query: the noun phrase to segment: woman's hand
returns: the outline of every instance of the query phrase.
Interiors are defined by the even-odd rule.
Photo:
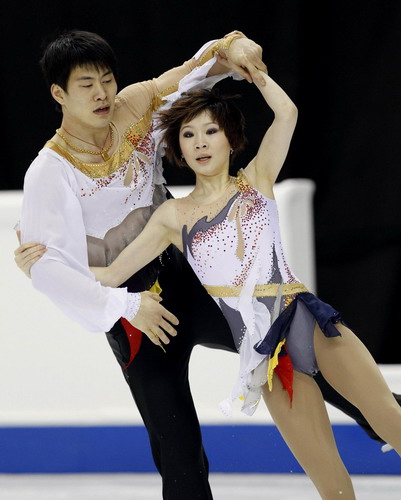
[[[31,266],[41,258],[46,251],[46,247],[41,244],[32,242],[21,244],[14,252],[15,256],[15,261],[17,265],[24,273],[28,278],[31,278],[30,272]]]

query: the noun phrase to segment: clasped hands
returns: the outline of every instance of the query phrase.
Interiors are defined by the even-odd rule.
[[[228,49],[221,49],[214,54],[219,63],[236,72],[250,83],[257,81],[260,85],[265,86],[265,79],[260,75],[259,71],[267,72],[267,67],[262,59],[262,55],[263,51],[261,46],[256,43],[252,40],[244,36],[244,37],[234,39]]]

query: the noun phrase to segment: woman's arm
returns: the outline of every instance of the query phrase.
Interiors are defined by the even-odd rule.
[[[296,124],[297,118],[297,109],[295,105],[281,87],[276,83],[266,74],[261,72],[265,80],[266,84],[262,86],[256,80],[255,83],[267,103],[274,113],[274,119],[271,125],[268,129],[261,143],[256,156],[249,164],[245,170],[247,176],[252,185],[259,189],[268,196],[273,197],[272,188],[285,161]]]
[[[179,231],[175,213],[174,200],[168,200],[161,205],[154,213],[143,230],[134,241],[130,243],[108,267],[90,267],[91,271],[95,274],[97,280],[101,282],[104,286],[116,287],[125,282],[126,280],[159,255],[172,243],[178,244],[179,235]]]

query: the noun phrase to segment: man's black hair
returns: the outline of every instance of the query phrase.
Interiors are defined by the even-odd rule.
[[[117,79],[117,61],[113,50],[108,43],[99,35],[95,33],[79,30],[70,30],[59,34],[46,45],[40,63],[43,74],[49,87],[53,84],[59,85],[63,90],[67,90],[67,85],[71,72],[77,67],[83,67],[87,66],[96,68],[98,70],[111,70]]]

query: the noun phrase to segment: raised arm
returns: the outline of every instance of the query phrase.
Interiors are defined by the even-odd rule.
[[[174,204],[174,200],[168,200],[161,205],[154,213],[143,230],[119,255],[108,267],[90,267],[91,271],[95,274],[97,280],[101,282],[104,286],[116,287],[125,282],[126,280],[159,255],[173,242],[180,247],[179,238],[179,230],[177,225]]]
[[[260,85],[255,80],[255,83],[267,103],[274,113],[274,118],[272,123],[266,132],[259,147],[257,154],[245,169],[246,174],[252,184],[267,195],[273,197],[272,188],[278,176],[286,158],[297,120],[297,109],[295,105],[281,87],[265,73],[260,72],[265,81],[265,85]]]
[[[267,71],[262,59],[262,48],[252,40],[246,37],[243,33],[235,31],[218,40],[210,41],[203,45],[193,57],[182,64],[165,72],[156,78],[127,86],[118,94],[117,101],[119,113],[124,113],[126,108],[131,114],[128,120],[137,119],[149,120],[152,112],[157,110],[165,101],[172,101],[180,97],[182,93],[196,87],[210,88],[219,81],[229,76],[236,78],[244,78],[251,84],[256,78],[262,86],[264,81],[258,70]],[[124,103],[126,107],[121,107],[118,103]]]

